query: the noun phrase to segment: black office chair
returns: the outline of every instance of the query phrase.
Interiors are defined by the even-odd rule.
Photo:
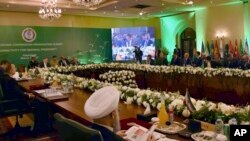
[[[58,113],[57,112],[54,116],[56,120],[56,126],[57,126],[62,140],[65,141],[99,141],[103,141],[103,138],[100,132],[100,131],[95,130],[83,125],[82,124],[70,119],[66,118],[60,114]]]
[[[20,125],[18,119],[19,117],[22,118],[23,114],[32,112],[33,109],[28,105],[26,100],[24,99],[10,99],[12,100],[5,99],[5,97],[2,89],[1,80],[0,83],[0,118],[14,116],[16,116],[16,122],[15,127],[11,130],[5,133],[1,134],[0,133],[0,137],[13,137],[16,135],[20,134],[24,134],[31,133],[30,131],[31,127],[20,127]]]

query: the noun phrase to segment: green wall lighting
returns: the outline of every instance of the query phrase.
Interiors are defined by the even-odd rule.
[[[170,61],[172,57],[173,52],[176,44],[179,44],[177,43],[176,42],[176,35],[179,35],[188,27],[194,28],[194,23],[193,25],[194,19],[194,12],[189,12],[191,13],[186,13],[178,15],[170,16],[166,17],[162,17],[160,20],[161,25],[162,47],[163,48],[167,49],[169,52],[168,56],[167,57],[168,61]]]

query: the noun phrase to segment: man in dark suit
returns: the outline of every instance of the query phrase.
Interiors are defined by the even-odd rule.
[[[35,56],[32,56],[30,61],[28,65],[28,69],[32,69],[38,67],[39,63],[37,61]]]
[[[239,68],[245,70],[250,69],[250,65],[249,58],[247,55],[243,55],[245,56],[242,56],[241,62],[240,60],[238,67],[239,65]]]
[[[166,65],[167,67],[168,64],[168,60],[166,58],[166,53],[161,50],[159,50],[158,53],[158,55],[155,61],[155,65]]]
[[[139,47],[135,46],[135,51],[134,49],[135,57],[135,61],[139,63],[142,63],[142,59],[143,53],[140,49]]]
[[[80,65],[80,63],[77,58],[78,57],[73,57],[73,58],[70,63],[72,65]]]
[[[180,58],[182,56],[181,51],[180,47],[179,49],[177,45],[175,45],[174,54],[177,54]]]
[[[48,61],[48,58],[47,57],[43,59],[43,60],[39,65],[39,67],[43,68],[47,68],[51,66],[50,65]]]
[[[219,54],[215,54],[214,57],[214,58],[211,62],[211,67],[214,68],[219,68],[223,66],[222,60],[220,59],[220,55]]]
[[[132,35],[131,34],[127,34],[129,35],[126,35],[125,44],[126,47],[131,47],[136,45],[135,40],[134,40]]]
[[[155,43],[150,39],[150,34],[148,33],[144,33],[146,34],[143,34],[142,40],[143,38],[141,45],[143,47],[151,46]]]
[[[224,61],[224,67],[231,68],[238,68],[239,64],[237,59],[232,55],[234,54],[229,54],[228,58]]]
[[[63,56],[62,55],[59,61],[59,66],[68,66],[70,64],[68,60]]]
[[[7,65],[10,64],[8,60],[2,60],[0,63],[0,75],[3,75],[5,72]]]
[[[6,72],[0,78],[0,83],[2,87],[2,91],[4,96],[4,99],[9,100],[20,100],[20,102],[16,103],[15,107],[30,106],[35,108],[34,113],[34,124],[35,122],[34,131],[40,130],[38,131],[45,131],[49,129],[50,131],[51,126],[49,122],[48,108],[47,103],[34,99],[35,98],[33,94],[26,93],[23,91],[22,91],[17,82],[12,76],[15,74],[16,70],[15,65],[13,64],[8,64],[6,68]],[[28,100],[31,99],[30,103],[28,103]]]
[[[146,64],[154,65],[152,64],[154,64],[154,60],[153,60],[151,55],[148,55],[146,60]]]
[[[107,128],[102,126],[98,124],[93,123],[93,124],[89,126],[90,128],[100,131],[102,135],[104,141],[113,141],[111,140],[116,141],[125,141],[125,139],[124,139],[120,136],[116,134]]]
[[[4,96],[4,98],[9,100],[14,99],[22,99],[24,100],[27,96],[19,87],[16,80],[13,78],[11,77],[15,74],[16,70],[15,65],[11,64],[8,64],[6,67],[5,72],[2,76],[1,74],[1,84]]]
[[[179,57],[177,52],[175,52],[171,61],[171,65],[181,66],[181,61],[180,57]]]
[[[204,61],[204,68],[211,68],[212,67],[211,64],[211,57],[209,56],[207,56]]]
[[[197,67],[201,67],[203,63],[203,61],[201,57],[201,53],[198,51],[197,51],[194,56],[194,60],[193,61],[192,66]]]
[[[186,53],[184,54],[183,63],[182,62],[183,66],[186,66],[191,65],[191,59],[189,57],[189,53]]]

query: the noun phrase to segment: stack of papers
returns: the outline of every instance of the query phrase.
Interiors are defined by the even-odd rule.
[[[49,97],[62,96],[64,95],[60,92],[54,89],[43,89],[41,90],[35,90],[36,93],[40,94],[44,97],[46,98]]]
[[[124,137],[132,141],[137,141],[142,140],[140,139],[144,136],[143,135],[147,133],[148,129],[144,127],[140,126],[133,126],[127,130],[126,133],[126,135],[128,136]],[[163,134],[157,132],[153,132],[153,136],[154,136],[156,140],[167,137]]]

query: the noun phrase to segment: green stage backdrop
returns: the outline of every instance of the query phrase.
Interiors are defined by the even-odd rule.
[[[79,60],[82,64],[93,63],[98,63],[110,61],[112,59],[111,38],[111,29],[99,29],[85,28],[51,27],[41,27],[33,26],[29,27],[19,26],[0,26],[0,60],[4,59],[8,59],[13,63],[17,65],[27,65],[29,60],[30,60],[31,56],[37,56],[38,61],[41,61],[43,57],[47,57],[50,59],[55,54],[58,58],[62,55],[72,57],[77,56]]]

